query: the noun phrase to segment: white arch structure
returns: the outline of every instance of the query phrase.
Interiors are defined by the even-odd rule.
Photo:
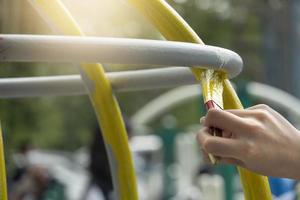
[[[188,86],[182,86],[171,90],[163,94],[152,100],[145,105],[134,114],[131,118],[132,123],[137,126],[144,126],[162,114],[175,107],[186,102],[201,96],[201,89],[199,85],[190,85]],[[249,82],[246,88],[250,95],[256,99],[259,99],[269,103],[275,104],[289,113],[300,118],[300,113],[299,109],[294,109],[300,107],[300,100],[288,93],[284,91],[266,84],[255,82]],[[285,97],[285,101],[281,101],[283,96]]]

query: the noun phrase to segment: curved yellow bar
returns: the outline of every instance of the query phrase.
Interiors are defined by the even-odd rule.
[[[242,183],[244,192],[245,200],[261,200],[259,199],[266,200],[272,200],[272,196],[269,184],[268,179],[267,177],[260,175],[257,174],[246,169],[239,167],[238,166],[238,170],[240,175],[241,183]],[[224,90],[223,94],[224,106],[225,109],[243,109],[242,103],[240,101],[236,93],[229,80],[225,79],[223,82]]]
[[[7,193],[6,176],[6,171],[4,153],[4,149],[2,133],[1,126],[0,127],[0,200],[7,200]]]
[[[189,42],[204,44],[202,41],[187,23],[181,17],[178,13],[163,0],[127,0],[133,5],[148,19],[149,19],[166,39],[171,40]],[[220,106],[224,106],[225,109],[242,109],[243,107],[229,81],[223,73],[223,75],[219,72],[213,72],[210,70],[201,70],[194,68],[192,68],[193,73],[201,83],[205,101],[210,100],[216,101]],[[240,167],[238,168],[240,175],[246,200],[272,200],[269,184],[267,178],[256,174]]]
[[[194,31],[185,21],[166,1],[162,0],[128,0],[128,2],[134,6],[152,23],[167,40],[174,41],[191,42],[205,45],[204,43],[200,38]],[[205,102],[208,100],[214,99],[222,107],[222,89],[223,85],[221,81],[217,81],[221,77],[226,76],[220,72],[215,72],[212,70],[206,70],[195,68],[191,68],[195,76],[201,83],[202,88]],[[221,89],[221,91],[217,91],[216,88]],[[211,79],[215,80],[213,81],[213,86]]]
[[[81,64],[81,74],[85,83],[89,90],[90,98],[95,110],[103,135],[106,144],[106,148],[109,155],[110,164],[115,188],[114,187],[118,199],[127,200],[138,200],[136,181],[133,164],[128,142],[127,134],[118,104],[104,70],[100,64]],[[59,0],[29,0],[45,20],[53,27],[59,31],[67,35],[79,35],[84,36],[78,25],[64,6]]]

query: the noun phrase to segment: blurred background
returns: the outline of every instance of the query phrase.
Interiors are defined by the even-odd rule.
[[[4,138],[10,197],[12,199],[111,199],[112,189],[109,170],[101,136],[92,107],[87,96],[49,97],[36,98],[0,99],[0,116]],[[227,48],[239,53],[244,61],[244,71],[233,82],[245,107],[260,103],[268,104],[289,119],[296,127],[300,127],[300,56],[300,1],[260,0],[167,0],[176,9],[198,34],[206,44]],[[128,128],[130,144],[133,152],[139,186],[140,199],[152,200],[156,199],[243,200],[242,190],[236,170],[231,166],[207,166],[201,159],[201,154],[195,140],[195,134],[200,127],[199,118],[205,114],[199,87],[195,86],[121,93],[116,94]],[[159,33],[124,0],[62,0],[87,35],[91,36],[163,39]],[[54,34],[27,1],[19,0],[0,0],[0,32],[6,34]],[[15,77],[78,74],[76,67],[65,63],[0,63],[0,78]],[[300,188],[295,180],[270,178],[274,199],[296,199]],[[105,66],[107,71],[128,70],[129,66],[112,65]],[[187,98],[175,101],[185,91],[189,91],[191,95]]]

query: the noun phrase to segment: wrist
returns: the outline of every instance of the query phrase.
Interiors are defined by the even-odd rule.
[[[300,167],[300,130],[296,129],[296,135],[295,133],[296,137],[295,139],[296,143],[296,147],[295,152],[293,152],[295,155],[295,166],[293,166],[294,175],[293,175],[294,177],[292,178],[299,180],[300,180],[300,169],[299,171]]]

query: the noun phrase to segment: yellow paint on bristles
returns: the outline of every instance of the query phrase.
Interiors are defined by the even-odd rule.
[[[81,64],[81,72],[83,73],[84,77],[89,79],[88,81],[92,83],[92,90],[90,90],[90,98],[97,116],[105,142],[115,162],[113,166],[117,168],[116,174],[112,174],[117,178],[117,188],[114,188],[118,199],[127,200],[138,200],[137,187],[133,163],[128,143],[127,135],[124,124],[118,104],[112,90],[111,85],[105,74],[103,67],[99,64]],[[84,36],[84,34],[76,22],[60,0],[28,0],[36,9],[43,18],[48,22],[50,26],[66,35]]]
[[[5,159],[4,154],[4,146],[2,133],[1,124],[0,126],[0,200],[7,200],[7,192],[6,175]]]
[[[204,44],[198,36],[193,30],[176,11],[163,0],[129,0],[127,1],[137,8],[159,31],[167,40],[188,42]],[[218,72],[210,70],[191,68],[196,78],[200,81],[205,102],[206,100],[215,100],[219,105],[224,107],[224,109],[242,109],[243,107],[230,82],[226,77],[226,75],[222,72]],[[243,187],[245,199],[248,200],[271,200],[272,198],[270,189],[267,177],[259,175],[238,166],[238,169]]]

